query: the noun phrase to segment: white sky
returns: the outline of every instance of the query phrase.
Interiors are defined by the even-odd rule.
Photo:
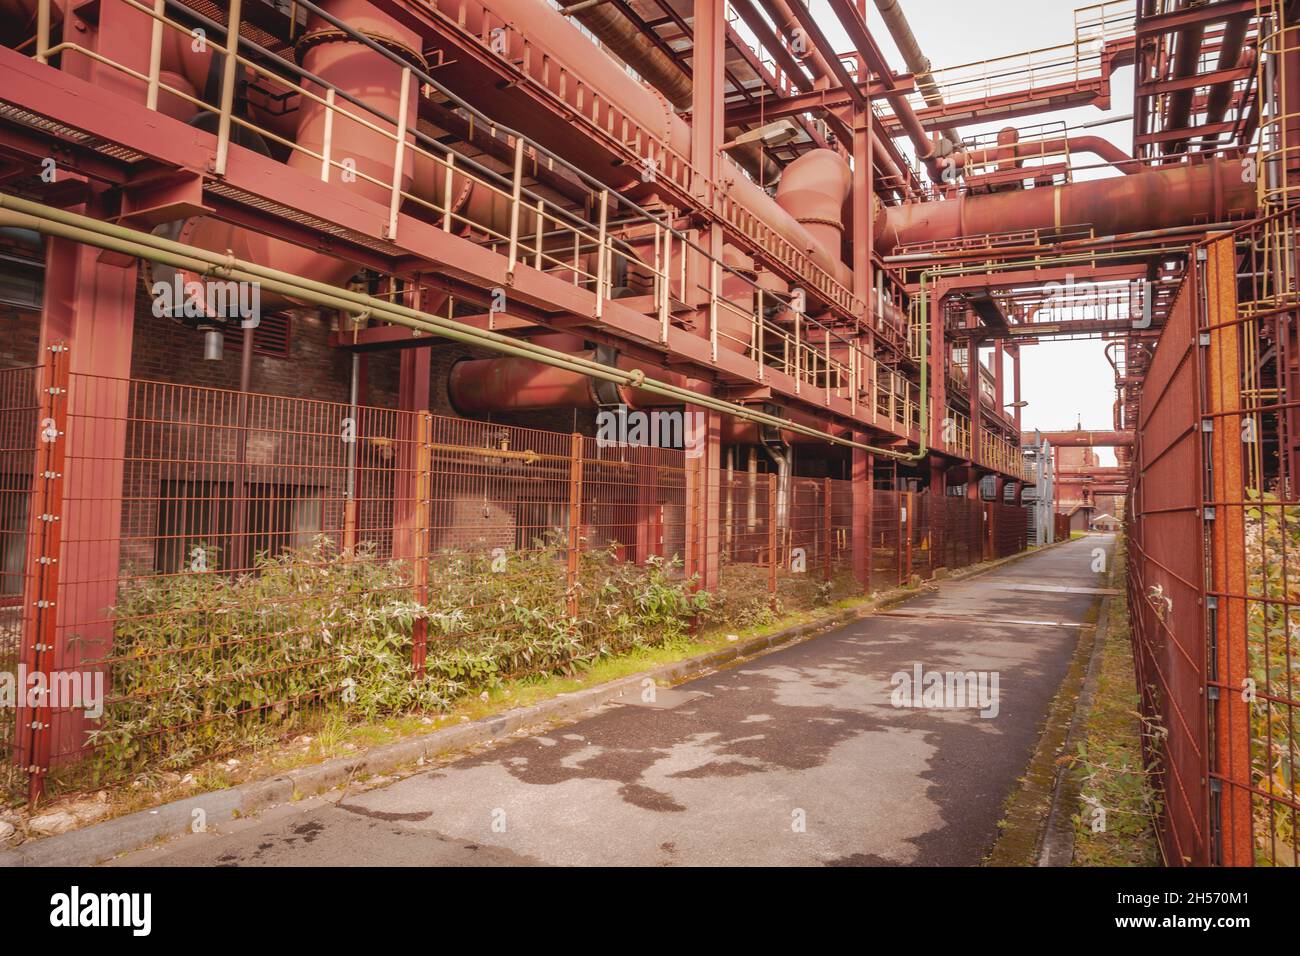
[[[903,6],[918,42],[936,70],[978,60],[1073,42],[1076,3],[1066,0],[903,0]],[[1073,428],[1081,418],[1084,428],[1107,429],[1113,428],[1114,374],[1103,354],[1105,341],[1047,342],[1022,349],[1021,394],[1030,404],[1022,410],[1023,427],[1056,430]],[[1089,106],[1048,115],[1074,126],[1132,113],[1133,69],[1126,66],[1115,73],[1112,84],[1112,109],[1106,112]],[[867,3],[868,25],[895,70],[906,70],[872,0]],[[811,6],[836,50],[845,51],[852,47],[824,0],[811,0]],[[1121,122],[1084,131],[1104,137],[1131,154],[1131,122]],[[962,125],[963,134],[997,131],[1006,121],[980,125]],[[1023,117],[1009,122],[1022,128],[1042,121],[1045,117]],[[1080,172],[1078,179],[1113,174],[1102,170]],[[1109,449],[1101,449],[1102,463],[1114,463]],[[900,139],[899,146],[915,159],[909,143]],[[1010,381],[1006,392],[1010,402]]]

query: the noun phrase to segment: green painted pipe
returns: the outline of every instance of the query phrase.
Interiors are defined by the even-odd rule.
[[[749,421],[802,434],[902,461],[914,461],[924,455],[928,395],[922,390],[922,451],[915,453],[900,452],[829,435],[822,431],[647,377],[639,370],[626,371],[577,357],[376,298],[125,227],[0,193],[0,222],[162,264],[201,275],[255,282],[280,295],[353,314],[362,314],[471,345],[480,346],[621,384],[634,386],[679,402],[711,409]]]

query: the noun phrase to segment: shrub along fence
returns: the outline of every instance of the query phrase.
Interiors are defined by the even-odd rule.
[[[84,789],[151,770],[183,768],[317,725],[327,713],[363,719],[411,710],[439,710],[508,679],[574,672],[603,657],[683,640],[701,618],[739,628],[864,591],[854,566],[854,490],[849,482],[712,469],[674,449],[601,445],[593,438],[397,410],[69,373],[66,353],[55,350],[46,366],[0,371],[0,576],[4,599],[0,667],[19,687],[15,706],[0,710],[0,789],[8,800],[33,799],[45,789]],[[1003,505],[879,490],[859,531],[870,543],[856,552],[876,589],[1024,547],[1024,511]]]

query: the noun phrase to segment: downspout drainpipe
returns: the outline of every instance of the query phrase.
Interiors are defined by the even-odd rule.
[[[361,354],[357,352],[352,352],[349,391],[349,415],[353,425],[352,441],[348,443],[346,451],[345,530],[344,549],[349,550],[355,547],[356,537],[357,504],[356,499],[357,444],[359,438],[357,424]]]
[[[788,517],[791,465],[788,447],[776,442],[764,442],[763,447],[777,467],[777,487],[776,520],[777,530],[782,542],[778,547],[784,554],[785,542],[788,532]]]
[[[438,335],[452,340],[526,358],[674,399],[676,403],[697,405],[755,423],[794,432],[845,447],[857,448],[892,459],[913,461],[918,455],[857,442],[750,408],[647,377],[641,369],[623,370],[512,338],[355,291],[313,280],[125,227],[0,193],[0,225],[27,229],[189,271],[197,275],[260,283],[263,290],[353,315],[362,316]],[[925,395],[922,391],[923,418]]]

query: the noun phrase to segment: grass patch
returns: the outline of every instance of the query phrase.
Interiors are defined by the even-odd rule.
[[[1075,834],[1073,866],[1159,866],[1160,858],[1153,822],[1160,809],[1159,794],[1151,787],[1152,769],[1145,765],[1141,745],[1144,723],[1140,714],[1126,602],[1121,593],[1110,600],[1108,624],[1100,654],[1097,683],[1076,752],[1068,758],[1079,787],[1080,800],[1074,816]],[[1112,581],[1124,581],[1124,555],[1119,552]]]

